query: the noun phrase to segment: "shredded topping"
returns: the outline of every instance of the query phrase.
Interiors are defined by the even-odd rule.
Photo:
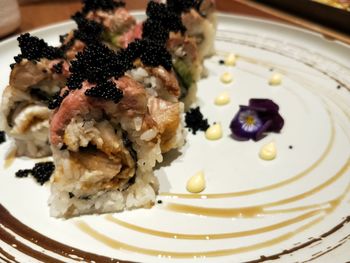
[[[51,60],[64,57],[63,56],[63,54],[61,50],[57,48],[50,46],[43,40],[36,37],[32,36],[28,33],[26,33],[21,35],[17,38],[21,52],[18,56],[14,57],[16,63],[19,63],[25,58],[32,61],[38,61],[42,58],[46,58]]]
[[[42,185],[49,180],[55,169],[53,162],[39,162],[41,163],[36,163],[33,169],[29,169],[21,170],[17,171],[15,175],[19,178],[27,177],[31,174],[36,180],[38,183]]]
[[[203,115],[200,111],[200,108],[198,107],[191,109],[187,112],[185,117],[186,127],[194,134],[196,134],[197,131],[206,131],[209,127],[208,120],[206,119],[204,119]]]
[[[84,5],[82,10],[84,14],[85,14],[91,11],[102,10],[107,11],[112,10],[119,7],[124,7],[125,5],[126,4],[122,1],[108,0],[83,0],[83,5]]]

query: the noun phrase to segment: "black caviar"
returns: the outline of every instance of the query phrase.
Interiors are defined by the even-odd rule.
[[[127,48],[116,53],[101,43],[96,43],[90,44],[85,48],[83,52],[78,53],[75,60],[71,62],[70,72],[72,73],[66,83],[69,89],[80,89],[83,81],[87,81],[92,84],[96,84],[97,85],[85,94],[87,95],[117,101],[121,100],[121,93],[117,93],[116,89],[111,87],[111,83],[108,82],[112,77],[117,78],[123,76],[125,72],[133,68],[134,61],[139,58],[144,65],[153,67],[162,66],[167,70],[171,70],[172,66],[172,60],[170,54],[163,45],[148,39],[146,39],[133,41]]]
[[[15,174],[16,177],[21,178],[28,177],[29,173],[30,175],[32,170],[30,169],[25,169],[23,170],[18,170]]]
[[[181,17],[179,14],[177,14],[166,5],[161,3],[157,3],[153,1],[150,1],[148,5],[146,11],[148,18],[153,20],[154,19],[160,21],[164,26],[167,30],[175,32],[180,32],[184,33],[186,30],[182,22]]]
[[[167,41],[169,37],[169,30],[166,29],[161,21],[154,19],[147,19],[143,24],[142,33],[142,37],[145,38],[149,39],[156,40],[161,43],[165,44]]]
[[[125,74],[126,71],[131,70],[134,66],[134,62],[138,59],[146,66],[156,67],[162,66],[169,71],[172,67],[172,59],[171,55],[167,50],[164,43],[159,42],[157,36],[157,41],[150,38],[139,39],[129,44],[127,48],[116,53],[99,41],[102,30],[102,26],[95,22],[85,20],[83,13],[78,12],[72,17],[76,22],[79,30],[74,33],[74,38],[79,38],[85,42],[86,46],[83,52],[78,53],[75,60],[71,61],[70,72],[71,74],[66,83],[67,87],[71,90],[81,88],[84,80],[95,86],[85,92],[85,95],[114,101],[116,103],[120,101],[123,95],[121,91],[110,80],[113,78],[117,79]],[[173,13],[175,19],[171,19],[161,16],[164,21],[172,20],[166,24],[167,30],[172,30],[177,28],[184,29],[180,19],[177,15]],[[148,11],[154,16],[160,16],[155,14],[158,9],[166,8],[164,4],[160,4],[150,1]],[[51,101],[48,108],[53,109],[59,107],[63,99],[58,93]],[[165,42],[168,34],[161,36]],[[90,3],[95,4],[89,1],[85,1],[84,4]],[[159,23],[155,23],[159,27],[163,27]],[[178,23],[173,21],[177,19]],[[91,31],[93,36],[90,35]]]
[[[198,107],[190,109],[188,112],[186,112],[185,120],[186,126],[193,134],[196,134],[197,131],[206,131],[209,127],[208,120],[204,118],[201,112],[199,107]]]
[[[53,66],[53,71],[58,74],[62,74],[63,67],[63,63],[65,62],[62,61],[58,63]]]
[[[16,172],[15,176],[21,178],[26,177],[30,174],[31,175],[35,178],[38,183],[42,185],[49,180],[55,169],[53,162],[39,162],[41,163],[36,163],[32,170],[30,169],[20,170]]]
[[[141,47],[142,53],[141,51],[140,57],[141,61],[147,66],[156,67],[160,65],[162,65],[167,71],[171,70],[172,66],[172,59],[170,54],[163,45],[154,41],[148,40],[141,40]]]
[[[68,51],[74,44],[76,40],[79,40],[86,44],[96,43],[102,41],[102,35],[104,28],[101,24],[94,21],[86,19],[83,13],[77,11],[71,18],[75,21],[77,25],[77,29],[73,30],[73,36],[68,42],[67,40],[68,34],[60,36],[60,43],[62,44],[59,49],[64,53]]]
[[[57,92],[50,100],[48,106],[48,108],[52,110],[59,107],[61,104],[64,98],[68,96],[69,92],[67,89],[62,95],[61,97],[60,92]]]
[[[81,12],[77,12],[76,14],[72,16],[72,18],[76,23],[78,27],[78,29],[74,31],[74,36],[75,38],[80,40],[87,44],[91,43],[102,40],[101,39],[101,35],[103,31],[103,26],[100,24],[92,20],[87,20],[83,15]]]
[[[72,74],[68,80],[67,85],[70,89],[76,89],[81,87],[81,83],[84,79],[91,83],[95,83],[104,82],[117,74],[117,75],[121,75],[125,73],[120,74],[120,68],[118,71],[118,64],[115,58],[115,53],[107,47],[100,43],[94,43],[86,47],[83,52],[79,52],[76,57],[76,60],[73,60],[71,64],[70,71]]]
[[[40,39],[37,37],[32,36],[28,33],[26,33],[21,35],[17,38],[21,52],[22,53],[15,57],[14,56],[14,60],[18,63],[19,63],[25,58],[32,61],[38,61],[42,58],[45,58],[53,60],[53,59],[62,58],[63,54],[61,50],[57,48],[48,45],[44,40]]]
[[[5,132],[4,131],[0,131],[0,144],[5,142],[6,141]]]
[[[107,11],[112,10],[119,7],[124,7],[125,5],[126,4],[122,1],[108,0],[83,0],[83,5],[84,5],[82,10],[84,14],[89,13],[87,12],[98,10],[102,10]]]
[[[142,37],[145,38],[160,42],[164,46],[168,38],[170,32],[179,32],[183,33],[187,30],[182,23],[181,16],[170,9],[168,7],[166,4],[159,3],[152,1],[150,1],[147,7],[146,12],[148,19],[144,22],[143,29],[143,33]]]
[[[171,70],[172,66],[172,59],[170,54],[165,47],[165,46],[158,42],[150,39],[143,39],[141,40],[137,40],[129,44],[129,45],[126,49],[121,51],[118,55],[118,61],[121,61],[129,67],[124,71],[131,69],[134,61],[138,58],[140,58],[142,62],[145,66],[149,66],[153,67],[162,66],[167,70]],[[131,62],[129,65],[127,61]]]
[[[43,162],[35,164],[34,168],[33,168],[31,173],[32,175],[36,180],[36,181],[42,185],[47,181],[49,180],[55,169],[53,162]]]
[[[68,36],[68,33],[61,35],[59,35],[59,40],[61,44],[64,44],[65,41]]]
[[[70,89],[72,90],[75,89],[80,89],[82,87],[82,83],[84,80],[84,79],[81,75],[77,73],[78,74],[71,74],[68,78],[66,82],[66,86]]]
[[[123,92],[119,89],[117,88],[116,84],[111,81],[105,81],[107,82],[100,83],[93,87],[85,91],[85,95],[91,97],[101,98],[106,100],[110,100],[116,103],[118,103],[123,97]]]

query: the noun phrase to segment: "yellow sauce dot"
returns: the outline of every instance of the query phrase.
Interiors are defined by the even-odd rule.
[[[282,82],[282,75],[278,73],[274,73],[269,80],[269,85],[276,86],[276,85],[280,85]]]
[[[230,66],[235,66],[236,64],[236,55],[232,53],[231,53],[226,57],[225,61],[225,65]]]
[[[199,193],[203,191],[205,189],[206,185],[204,174],[204,172],[200,171],[191,177],[188,181],[186,187],[187,191],[191,192],[192,193]]]
[[[264,160],[272,160],[276,158],[277,153],[276,146],[274,142],[270,142],[262,147],[259,153],[259,157]]]
[[[205,133],[205,137],[209,140],[217,140],[221,138],[222,138],[223,132],[222,133],[222,128],[220,124],[214,124],[207,129]]]
[[[227,72],[226,72],[221,76],[220,80],[222,80],[220,81],[226,84],[228,84],[232,82],[233,81],[233,77],[231,73]]]
[[[220,106],[228,104],[230,101],[230,97],[228,93],[229,92],[223,92],[221,93],[216,97],[214,102],[215,104]]]

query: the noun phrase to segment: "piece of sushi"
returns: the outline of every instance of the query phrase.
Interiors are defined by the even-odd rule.
[[[166,2],[169,9],[175,12],[180,15],[184,26],[186,27],[186,34],[191,37],[194,37],[198,46],[199,51],[199,55],[203,58],[212,56],[215,52],[215,46],[214,46],[216,31],[217,24],[216,20],[215,7],[215,0],[167,0]]]
[[[95,43],[103,41],[102,35],[103,31],[103,27],[100,23],[94,22],[96,21],[87,20],[81,12],[78,12],[71,17],[75,21],[77,28],[71,31],[65,35],[60,36],[61,45],[59,48],[63,53],[67,61],[70,61],[74,59],[78,53],[83,51],[87,44]]]
[[[16,63],[11,65],[12,69],[9,84],[3,92],[1,107],[1,124],[2,128],[15,143],[17,156],[40,157],[47,156],[51,154],[48,137],[49,123],[51,112],[48,108],[48,104],[51,97],[55,95],[64,86],[68,73],[68,64],[62,57],[61,52],[57,49],[49,46],[42,40],[31,36],[27,33],[22,35],[18,38],[21,54],[15,58]]]
[[[139,24],[137,24],[136,20],[129,12],[125,7],[125,3],[123,1],[107,0],[99,1],[101,0],[83,0],[83,4],[82,13],[84,17],[88,20],[94,21],[98,23],[103,26],[102,38],[105,43],[109,44],[109,47],[117,50],[122,48],[126,48],[128,44],[137,38],[141,38],[141,28]]]
[[[172,10],[165,4],[154,1],[150,1],[146,9],[147,19],[142,23],[143,38],[150,39],[165,45],[172,56],[172,61],[173,67],[181,87],[181,98],[184,102],[186,108],[189,108],[192,103],[196,100],[197,82],[201,77],[203,70],[203,60],[200,56],[195,38],[188,35],[181,19],[181,16]]]
[[[186,36],[184,36],[179,33],[174,33],[172,32],[167,43],[167,49],[171,52],[173,59],[173,64],[174,70],[180,83],[181,89],[181,97],[187,109],[197,100],[197,82],[203,74],[204,69],[203,62],[198,53],[198,49],[194,39]]]
[[[83,0],[82,2],[83,6],[81,11],[75,13],[71,18],[75,21],[77,28],[64,35],[60,36],[61,47],[60,48],[64,53],[67,60],[69,61],[74,59],[78,52],[83,51],[86,45],[90,43],[102,42],[110,48],[116,51],[127,47],[128,44],[137,38],[141,38],[141,27],[125,8],[125,4],[121,1],[107,0],[100,1],[92,0]]]
[[[78,53],[77,60],[72,63],[72,74],[68,82],[68,87],[62,91],[62,101],[52,118],[50,130],[51,145],[56,169],[51,182],[50,212],[52,216],[65,218],[84,214],[113,212],[140,207],[149,207],[153,205],[158,191],[158,182],[153,173],[153,169],[157,162],[163,162],[163,153],[182,146],[184,142],[183,126],[182,122],[183,104],[178,101],[179,89],[176,79],[171,72],[171,58],[162,47],[148,41],[137,41],[120,53],[115,54],[106,47],[99,45],[88,46],[83,53]]]
[[[153,1],[149,2],[146,12],[148,17],[146,21],[139,23],[132,16],[124,7],[123,2],[118,2],[111,0],[98,2],[87,0],[83,2],[84,6],[81,12],[72,17],[77,23],[80,29],[79,23],[85,28],[86,23],[83,19],[92,21],[99,24],[103,28],[101,37],[102,41],[110,47],[116,50],[124,48],[133,41],[142,37],[157,41],[166,45],[173,58],[173,63],[176,74],[181,85],[181,98],[184,102],[187,109],[196,100],[197,82],[201,77],[206,76],[206,71],[203,65],[204,53],[202,46],[207,46],[203,41],[208,43],[214,39],[207,36],[203,37],[202,30],[206,28],[216,28],[211,23],[209,19],[215,17],[214,12],[215,7],[212,1],[208,2],[204,1],[200,4],[195,1],[190,1],[186,5],[172,2],[167,5]],[[190,19],[199,25],[193,26],[188,23],[189,28],[187,29],[184,24],[184,17],[189,17],[186,21]],[[84,46],[81,41],[77,41],[77,47],[73,46],[73,55],[75,50],[81,51]],[[181,8],[174,8],[175,4]],[[200,32],[194,32],[195,29]]]

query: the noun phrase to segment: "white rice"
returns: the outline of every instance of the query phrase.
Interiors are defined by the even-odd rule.
[[[129,75],[135,80],[144,86],[146,91],[148,95],[154,97],[158,97],[168,101],[177,102],[177,97],[169,93],[167,89],[165,88],[163,83],[162,80],[156,77],[149,74],[145,69],[141,67],[137,67],[137,68],[131,70],[126,73]]]
[[[3,94],[1,106],[1,129],[5,131],[9,138],[14,141],[16,148],[16,152],[17,156],[26,156],[36,158],[47,156],[51,154],[50,146],[48,140],[50,110],[46,106],[33,104],[28,104],[30,97],[27,93],[9,86],[5,90]],[[13,121],[12,126],[9,125],[8,121]],[[11,120],[8,120],[11,113],[12,115]]]
[[[199,52],[203,58],[206,58],[211,56],[215,54],[215,45],[214,47],[216,32],[216,24],[211,23],[210,20],[205,19],[201,26],[201,30],[203,35],[204,36],[203,41],[199,46]]]
[[[72,197],[70,195],[66,188],[62,189],[59,184],[52,184],[51,191],[51,196],[49,200],[50,210],[51,216],[58,217],[70,217],[85,214],[114,212],[141,207],[151,207],[155,201],[159,186],[157,178],[150,172],[148,173],[136,174],[136,179],[135,183],[123,191],[118,190],[98,191],[87,199]]]
[[[106,120],[101,122],[94,120],[85,121],[80,117],[72,119],[65,132],[65,143],[69,143],[69,150],[60,150],[53,146],[53,153],[56,169],[51,184],[51,196],[49,200],[50,210],[50,214],[55,217],[70,217],[84,214],[113,212],[140,207],[150,207],[154,204],[158,189],[158,182],[152,170],[156,163],[162,161],[162,155],[159,142],[151,144],[148,140],[153,136],[155,131],[149,130],[141,134],[135,130],[135,125],[129,121],[121,121],[121,129],[127,131],[133,130],[133,132],[128,132],[129,138],[133,143],[133,147],[137,154],[137,165],[135,177],[135,182],[131,184],[126,183],[121,188],[99,189],[97,186],[100,182],[113,179],[101,171],[95,170],[81,169],[81,166],[77,166],[72,158],[71,153],[75,151],[79,152],[79,147],[85,147],[91,142],[99,148],[103,143],[101,134],[108,130],[108,125],[111,127]],[[90,184],[95,186],[87,190],[83,187]],[[98,145],[100,140],[101,145]]]

